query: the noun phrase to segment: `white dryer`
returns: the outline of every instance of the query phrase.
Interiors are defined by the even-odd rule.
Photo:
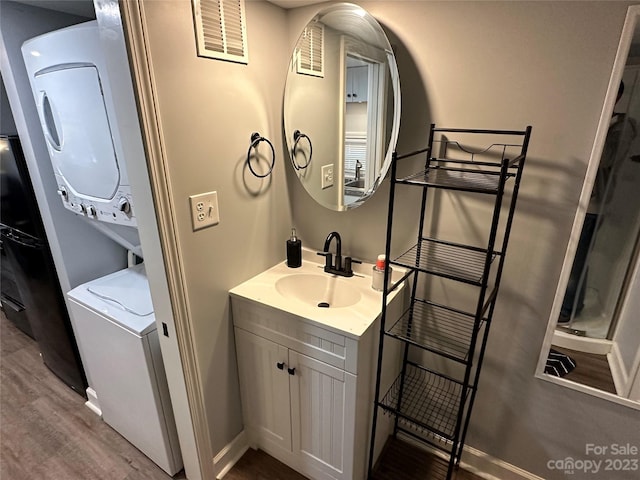
[[[122,151],[111,100],[109,81],[105,60],[101,49],[98,25],[95,20],[45,34],[26,41],[21,48],[58,186],[58,191],[66,208],[95,220],[136,227],[132,196],[126,169],[126,154]]]
[[[91,281],[77,287],[68,293],[69,305],[76,323],[76,329],[82,341],[82,347],[100,404],[104,421],[111,426],[170,475],[177,473],[183,467],[174,418],[162,359],[149,287],[143,263]]]

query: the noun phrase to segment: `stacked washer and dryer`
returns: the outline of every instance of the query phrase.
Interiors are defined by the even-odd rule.
[[[126,155],[120,148],[117,126],[110,95],[108,73],[101,48],[98,24],[92,21],[39,36],[24,43],[22,51],[62,202],[67,209],[78,215],[140,257],[134,205],[126,171]],[[158,337],[148,281],[142,263],[80,285],[67,293],[77,341],[91,388],[95,391],[103,419],[171,476],[183,467]]]

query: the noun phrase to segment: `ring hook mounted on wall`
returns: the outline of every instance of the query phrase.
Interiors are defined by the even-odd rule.
[[[312,158],[312,143],[310,139],[307,135],[303,133],[296,129],[293,134],[294,143],[292,149],[292,161],[293,165],[296,170],[306,169],[310,165]],[[307,160],[304,165],[299,165],[296,160],[297,157],[296,152],[297,147],[299,142],[302,138],[306,139],[309,145],[309,155]]]
[[[268,176],[272,173],[275,163],[275,152],[274,148],[272,144],[266,137],[262,137],[259,133],[255,132],[251,134],[251,143],[247,155],[247,165],[254,176],[260,178],[264,178]],[[261,141],[265,141],[269,146],[271,150],[272,155],[271,164],[269,170],[264,174],[260,174],[256,173],[251,165],[251,153],[252,149],[256,149],[258,145]],[[256,151],[256,157],[258,156]]]

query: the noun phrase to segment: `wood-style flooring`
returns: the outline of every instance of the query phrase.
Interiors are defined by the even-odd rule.
[[[307,478],[260,450],[249,449],[234,466],[224,477],[224,480],[307,480]]]
[[[84,399],[59,380],[42,362],[36,343],[12,325],[2,313],[0,317],[0,479],[5,480],[162,480],[171,478],[125,439],[84,406]],[[186,478],[182,473],[174,478]]]
[[[170,480],[169,476],[85,406],[84,399],[59,380],[42,362],[35,342],[20,331],[0,311],[0,480]],[[410,445],[393,440],[385,448],[374,480],[443,480],[446,469],[444,462]],[[249,449],[226,475],[224,480],[306,480],[306,478],[263,452]],[[454,478],[458,480],[481,480],[476,476],[460,470]],[[174,479],[186,479],[184,472],[179,472]]]
[[[382,453],[373,478],[375,480],[444,480],[446,476],[447,465],[443,460],[428,453],[410,444],[398,440],[390,439]],[[223,480],[306,480],[308,479],[263,452],[249,449],[229,473],[225,476]],[[461,469],[454,473],[453,480],[483,480],[479,477]]]
[[[447,463],[439,457],[425,453],[425,451],[411,444],[396,439],[390,438],[381,454],[373,476],[373,480],[445,480],[447,471]],[[483,480],[479,477],[462,469],[454,470],[453,480]]]
[[[606,355],[601,355],[586,353],[569,349],[552,346],[553,349],[569,356],[576,364],[576,368],[566,375],[563,378],[611,393],[616,393],[615,385],[611,373]]]

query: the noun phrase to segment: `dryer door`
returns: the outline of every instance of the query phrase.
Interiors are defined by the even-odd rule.
[[[54,168],[65,180],[68,185],[75,193],[86,197],[109,200],[113,198],[119,185],[120,175],[97,68],[91,64],[36,73],[35,80],[39,115]]]

